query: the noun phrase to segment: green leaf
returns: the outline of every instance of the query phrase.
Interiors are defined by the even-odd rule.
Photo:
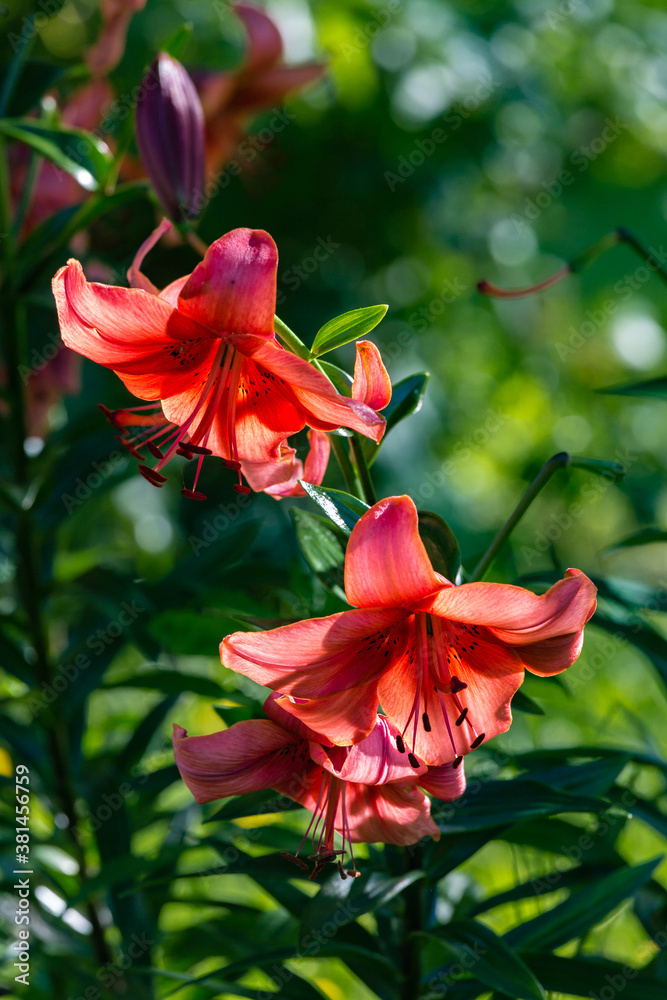
[[[636,972],[628,966],[598,958],[565,958],[545,953],[527,954],[522,956],[527,965],[537,973],[547,990],[588,998],[601,995],[601,990],[610,988],[617,997],[626,986],[630,987],[627,994],[633,1000],[665,1000],[665,983],[643,971]]]
[[[630,753],[619,753],[591,762],[573,765],[569,764],[547,768],[531,770],[530,778],[572,793],[596,796],[606,795],[627,763],[632,759]]]
[[[185,692],[190,692],[209,698],[217,698],[227,695],[223,687],[216,681],[204,676],[182,671],[162,669],[137,673],[128,676],[103,685],[103,689],[132,688],[160,691],[170,695],[179,695]]]
[[[408,886],[426,877],[424,871],[413,871],[397,876],[393,876],[383,872],[366,871],[359,878],[342,881],[337,872],[322,885],[318,894],[309,901],[304,908],[300,932],[300,950],[306,950],[309,942],[322,936],[322,928],[332,920],[335,927],[341,927],[368,912],[383,906],[405,890]]]
[[[630,897],[649,880],[663,858],[658,858],[641,865],[620,869],[597,881],[594,885],[573,894],[566,900],[549,911],[515,928],[505,936],[505,940],[513,946],[523,949],[553,950],[586,933],[626,899]]]
[[[370,509],[367,504],[355,497],[342,491],[325,488],[301,481],[302,486],[308,495],[323,511],[331,521],[347,535],[351,533],[353,527],[364,513]]]
[[[582,456],[571,456],[568,464],[572,467],[593,472],[599,475],[609,478],[615,482],[621,481],[625,477],[626,469],[621,463],[613,461]]]
[[[148,631],[166,650],[175,655],[217,657],[220,643],[224,637],[234,632],[248,628],[235,617],[202,611],[176,609],[157,614],[148,625]],[[216,694],[210,695],[214,697],[220,694],[222,689],[218,688]]]
[[[528,714],[539,715],[545,715],[544,710],[532,699],[519,689],[512,697],[512,708]]]
[[[488,987],[502,992],[518,1000],[546,1000],[546,994],[541,984],[529,968],[496,933],[481,923],[469,919],[451,923],[430,933],[420,932],[419,937],[437,944],[447,955],[449,964],[460,964]],[[433,987],[434,973],[428,975],[429,986]]]
[[[322,573],[338,568],[344,563],[345,555],[344,549],[338,537],[326,519],[302,509],[294,507],[290,512],[294,522],[297,541],[310,567],[317,573]]]
[[[5,119],[0,122],[0,131],[9,138],[25,143],[69,174],[87,191],[95,191],[102,187],[112,162],[112,158],[107,146],[93,135],[81,129],[71,128],[54,128],[29,119]]]
[[[633,645],[643,653],[657,669],[663,683],[667,685],[667,640],[653,628],[635,615],[632,620],[632,625],[617,621],[596,613],[593,620],[594,624],[613,634],[619,642],[618,649],[626,642]]]
[[[318,332],[314,340],[311,351],[312,356],[316,357],[364,336],[377,326],[386,314],[388,306],[384,305],[376,305],[353,310],[345,313],[327,322]]]
[[[646,397],[667,398],[667,376],[641,382],[599,390],[600,394],[640,396]]]
[[[183,54],[193,36],[193,25],[190,21],[182,25],[165,40],[159,47],[160,51],[168,53],[173,59],[181,60]]]
[[[519,823],[526,819],[568,812],[598,813],[607,808],[606,804],[591,798],[571,795],[533,780],[517,778],[506,781],[489,781],[482,783],[471,781],[465,794],[453,803],[433,803],[432,815],[442,830],[448,834],[478,830]]]
[[[460,550],[454,534],[449,526],[441,516],[429,511],[418,511],[419,534],[430,560],[435,570],[452,582],[456,581],[461,565]]]
[[[303,808],[300,804],[271,789],[236,796],[230,799],[219,809],[214,813],[206,818],[205,823],[223,820],[232,820],[240,818],[278,813]]]
[[[382,412],[386,422],[385,438],[388,432],[408,416],[419,411],[422,405],[427,383],[430,376],[428,372],[421,372],[407,377],[395,384],[392,388],[392,397],[389,403]],[[368,463],[373,464],[381,446],[365,438],[363,444],[364,450]]]
[[[350,398],[353,379],[347,372],[330,362],[322,360],[319,365],[335,387],[341,394]]]
[[[619,541],[605,550],[605,554],[610,554],[620,549],[640,546],[667,541],[667,531],[654,526],[646,527]]]

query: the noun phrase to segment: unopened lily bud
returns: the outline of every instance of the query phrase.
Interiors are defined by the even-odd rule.
[[[143,164],[165,213],[176,223],[198,216],[204,204],[204,118],[201,103],[193,82],[184,67],[167,53],[161,52],[155,59],[142,84],[142,95],[137,106],[136,117],[136,136]]]

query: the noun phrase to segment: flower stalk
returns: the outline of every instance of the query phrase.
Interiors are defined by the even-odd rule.
[[[571,464],[571,456],[566,452],[561,452],[551,457],[545,464],[526,490],[512,513],[495,537],[493,541],[473,571],[469,582],[476,582],[482,580],[495,559],[498,553],[537,496],[557,471]]]

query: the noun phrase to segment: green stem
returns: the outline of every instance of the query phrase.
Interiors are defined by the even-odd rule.
[[[660,261],[654,254],[651,249],[647,250],[643,246],[630,231],[623,227],[619,227],[616,231],[619,241],[624,243],[631,248],[663,278],[667,283],[667,271]]]
[[[18,239],[28,207],[29,207],[38,173],[42,162],[42,158],[33,152],[31,156],[27,174],[24,183],[20,201],[15,217],[12,229],[14,239]]]
[[[330,434],[329,438],[332,450],[350,493],[356,496],[359,491],[359,487],[352,464],[351,464],[343,444],[343,440],[338,434]]]
[[[527,488],[513,512],[498,533],[471,575],[469,582],[475,582],[482,579],[493,562],[500,549],[539,493],[557,471],[569,465],[571,461],[570,455],[564,451],[555,455],[546,462],[538,474]]]
[[[370,473],[363,450],[361,439],[355,431],[350,439],[351,451],[362,494],[362,498],[369,506],[373,506],[376,502],[376,496]]]
[[[402,952],[402,973],[401,1000],[416,1000],[420,995],[421,963],[419,939],[414,933],[422,930],[423,896],[423,887],[421,882],[417,881],[408,886],[403,893],[404,908]],[[408,871],[422,868],[421,846],[417,845],[406,850],[406,866]]]
[[[6,264],[4,280],[7,281],[9,261],[12,255],[13,241],[11,213],[10,180],[8,166],[7,145],[4,137],[0,136],[0,252]]]
[[[276,315],[274,318],[274,325],[275,331],[284,344],[289,347],[292,352],[302,359],[307,360],[311,359],[310,351],[295,333]]]

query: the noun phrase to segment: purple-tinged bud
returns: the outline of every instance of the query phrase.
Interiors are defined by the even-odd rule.
[[[192,80],[183,66],[167,53],[160,52],[142,82],[142,92],[136,108],[136,137],[143,164],[159,200],[168,217],[176,223],[196,217],[205,204],[204,189],[204,116],[200,100]]]

